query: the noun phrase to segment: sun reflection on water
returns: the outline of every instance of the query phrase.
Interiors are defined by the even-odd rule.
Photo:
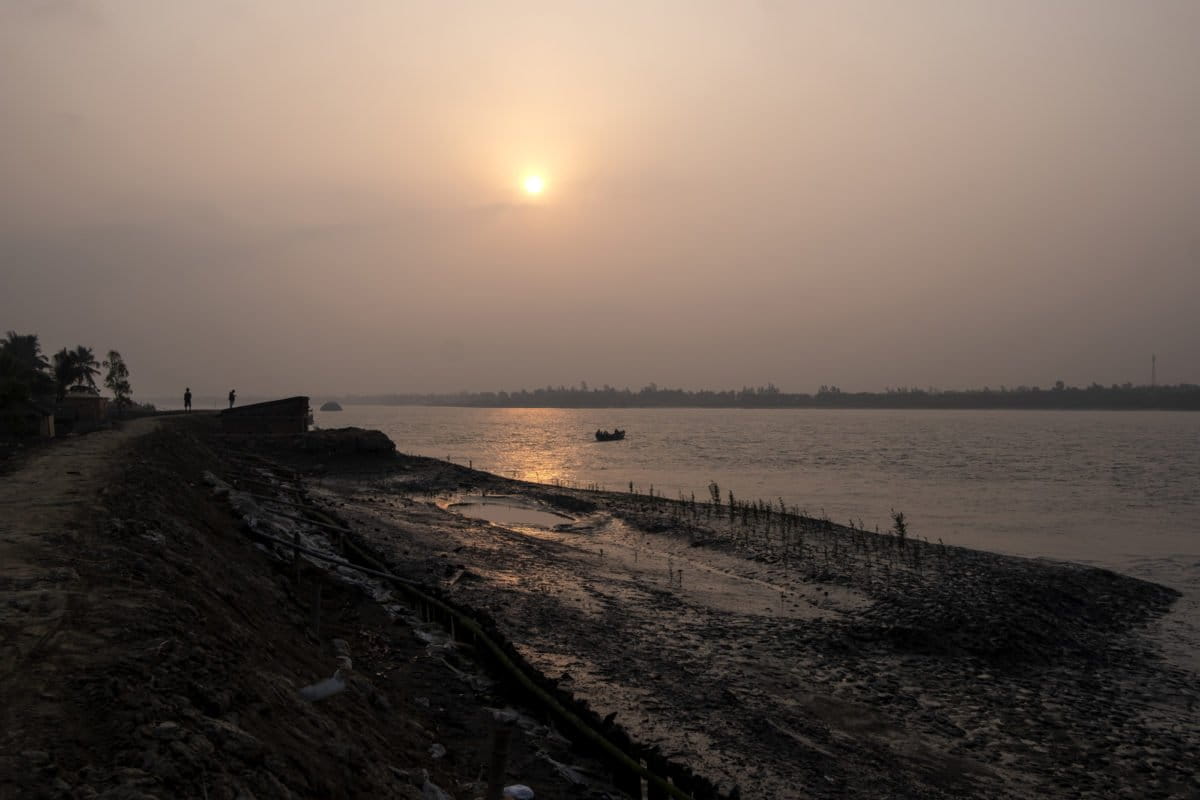
[[[496,465],[492,471],[508,477],[545,484],[561,483],[569,486],[575,479],[558,434],[561,425],[562,409],[514,408],[501,410],[508,416],[513,417],[514,433],[503,450],[494,451],[491,455]]]

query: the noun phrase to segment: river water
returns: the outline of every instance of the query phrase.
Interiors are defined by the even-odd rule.
[[[869,528],[889,528],[891,509],[905,513],[912,536],[1016,555],[1062,559],[1102,566],[1169,585],[1185,592],[1186,639],[1195,642],[1200,606],[1200,413],[1171,412],[657,409],[498,409],[349,405],[341,412],[315,412],[319,427],[361,426],[385,431],[401,452],[441,458],[509,477],[615,490],[681,496],[709,497],[709,483],[717,483],[724,498],[779,500],[842,524],[861,520]],[[629,438],[618,442],[595,442],[595,429],[626,428]]]

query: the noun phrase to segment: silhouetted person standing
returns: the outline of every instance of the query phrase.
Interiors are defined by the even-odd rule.
[[[236,394],[235,390],[231,389],[228,396],[229,403],[229,407],[233,408],[236,398]]]
[[[185,411],[190,411],[192,407],[192,394],[189,387],[186,387],[184,395],[184,407]]]

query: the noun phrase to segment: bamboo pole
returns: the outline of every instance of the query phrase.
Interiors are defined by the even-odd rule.
[[[492,746],[489,763],[489,775],[487,788],[484,796],[486,800],[502,800],[502,792],[504,786],[512,735],[512,723],[497,720],[493,730]]]
[[[319,640],[320,636],[321,609],[322,601],[322,585],[320,581],[316,581],[315,586],[311,612],[311,629],[313,636]]]

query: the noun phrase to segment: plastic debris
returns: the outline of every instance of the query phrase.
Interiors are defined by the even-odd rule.
[[[421,796],[422,800],[451,800],[450,796],[435,784],[430,781],[428,775],[427,771],[423,771],[424,779],[422,786],[422,792]]]
[[[489,709],[492,713],[493,718],[497,723],[508,724],[515,724],[521,721],[521,715],[514,710],[510,709],[498,710],[500,709]]]
[[[337,670],[332,677],[323,680],[317,683],[301,688],[298,692],[303,699],[313,702],[319,701],[345,690],[346,682],[341,674],[341,670]]]
[[[551,765],[559,775],[573,785],[578,786],[586,785],[587,782],[582,773],[576,768],[561,762],[557,761],[544,751],[540,751],[536,754]]]

